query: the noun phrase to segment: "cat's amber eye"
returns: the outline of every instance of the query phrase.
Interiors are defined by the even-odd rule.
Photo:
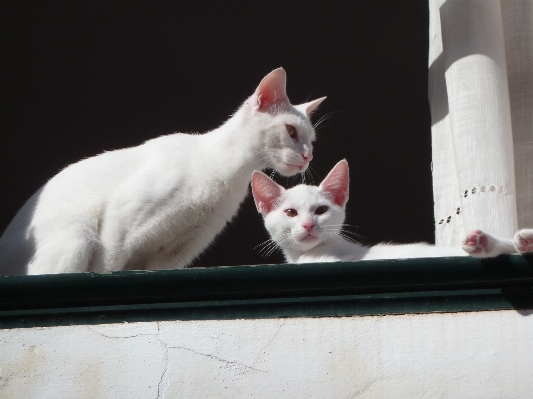
[[[294,217],[298,215],[297,211],[294,209],[287,209],[284,211],[286,215],[290,217]]]
[[[287,132],[290,137],[294,139],[297,139],[297,133],[295,127],[290,125],[285,125],[286,129]]]
[[[323,213],[327,212],[328,208],[327,206],[322,206],[318,207],[315,211],[315,214],[320,215],[325,214]]]

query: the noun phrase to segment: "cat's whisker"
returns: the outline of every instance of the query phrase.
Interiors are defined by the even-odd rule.
[[[301,183],[299,184],[309,185],[313,183],[312,175],[311,175],[309,171],[309,166],[306,170],[299,174]],[[309,175],[310,178],[308,180],[306,177]],[[308,181],[309,180],[309,183]]]
[[[335,142],[334,141],[331,136],[332,135],[327,134],[323,134],[319,131],[316,131],[317,142],[318,141],[322,142],[327,140],[328,144]]]
[[[302,184],[306,185],[306,171],[303,171],[305,172],[300,174],[300,175]]]
[[[315,129],[319,127],[321,124],[330,119],[338,115],[334,115],[343,111],[332,111],[322,116],[313,126]]]
[[[351,242],[355,244],[359,244],[359,242],[351,237],[347,235],[343,234],[343,232],[342,232],[338,235],[340,236],[347,240],[347,241]]]
[[[334,127],[334,125],[322,125],[322,126],[315,128],[315,132],[317,132],[323,129],[330,127]]]
[[[274,240],[270,240],[259,252],[260,255],[266,257],[271,252],[273,248],[277,248],[277,244]]]
[[[348,234],[354,237],[364,240],[366,239],[365,237],[359,234],[346,230],[342,229],[344,230],[340,230],[345,234]]]
[[[273,239],[271,238],[259,244],[253,248],[254,250],[260,247],[262,247],[271,243],[272,241],[273,243]]]
[[[290,232],[281,235],[280,239],[280,243],[278,243],[271,238],[258,245],[254,249],[262,247],[259,252],[260,256],[267,258],[277,251],[281,251],[281,245],[284,245],[291,237]]]
[[[336,116],[335,114],[343,112],[340,110],[338,111],[332,111],[322,116],[313,126],[315,130],[323,123],[329,119],[330,119]]]
[[[264,257],[267,258],[269,257],[276,252],[281,250],[281,248],[276,245],[269,250],[269,251],[264,254]]]
[[[268,251],[265,252],[265,257],[268,257],[274,253],[282,250],[282,245],[284,245],[285,241],[285,239],[282,239],[280,243],[273,241],[273,244]]]
[[[305,172],[307,175],[308,173],[310,183],[312,184],[310,185],[314,185],[313,172],[310,165],[309,167],[308,165],[308,167]]]
[[[275,164],[275,169],[273,169],[273,174],[271,175],[272,177],[279,173],[277,171],[279,168],[280,170],[283,165],[283,163],[279,161],[278,160]],[[287,179],[288,177],[286,176],[282,176],[285,177]]]
[[[261,253],[260,253],[262,257],[267,258],[271,256],[274,253],[282,249],[277,245],[274,244],[270,246],[267,249]]]
[[[363,236],[357,233],[344,228],[345,227],[353,227],[349,225],[343,225],[342,227],[341,225],[341,230],[345,233],[353,236],[360,239],[364,240],[367,239]]]
[[[287,243],[293,243],[292,236],[290,232],[288,232],[283,234],[278,238],[279,242],[277,244],[280,248],[284,246]]]
[[[313,128],[316,130],[319,125],[321,124],[324,119],[328,117],[329,114],[330,116],[330,113],[328,113],[322,116],[313,124]]]
[[[328,224],[327,226],[344,227],[348,227],[359,228],[359,226],[355,226],[350,224],[344,223],[340,223],[342,224]]]
[[[352,227],[351,225],[347,224],[339,224],[337,225],[330,225],[324,226],[324,230],[328,232],[334,232],[339,234],[344,233],[342,234],[347,234],[359,239],[364,240],[366,238],[361,235],[351,231],[344,229],[344,227]]]

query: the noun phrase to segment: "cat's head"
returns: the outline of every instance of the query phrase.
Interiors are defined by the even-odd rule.
[[[315,130],[310,121],[310,115],[326,97],[321,98],[302,104],[294,106],[290,103],[286,93],[286,74],[283,68],[278,68],[271,72],[263,78],[253,95],[249,97],[243,106],[247,122],[252,124],[252,130],[260,132],[261,148],[261,155],[264,168],[272,168],[283,175],[288,176],[304,172],[307,168],[313,156],[313,142],[315,138]]]
[[[345,207],[349,197],[349,173],[347,160],[341,160],[331,171],[319,186],[299,185],[287,190],[275,183],[272,179],[262,172],[254,171],[252,178],[252,190],[256,206],[264,218],[265,226],[272,238],[282,249],[289,250],[306,251],[323,242],[327,236],[338,235],[345,218]]]

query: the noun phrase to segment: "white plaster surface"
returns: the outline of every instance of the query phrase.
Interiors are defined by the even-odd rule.
[[[0,330],[0,398],[54,398],[168,398],[484,398],[533,398],[533,312],[496,311],[490,312],[361,317],[163,322]]]

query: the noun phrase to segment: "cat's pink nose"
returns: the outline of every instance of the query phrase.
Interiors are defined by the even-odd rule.
[[[312,230],[315,225],[313,222],[305,222],[307,223],[302,223],[302,227],[306,228],[305,229],[308,233]]]
[[[313,159],[313,155],[310,153],[304,153],[306,154],[302,154],[302,156],[305,162],[309,162]]]

